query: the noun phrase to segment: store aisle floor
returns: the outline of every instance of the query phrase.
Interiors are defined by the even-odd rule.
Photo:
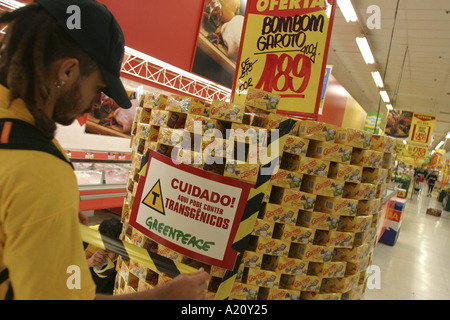
[[[450,300],[450,213],[443,210],[440,218],[425,214],[428,207],[440,209],[444,208],[441,203],[437,201],[438,192],[434,192],[432,198],[428,197],[424,188],[420,196],[414,195],[412,200],[408,200],[405,208],[403,220],[397,242],[393,247],[379,242],[374,251],[372,264],[380,267],[381,283],[381,289],[366,290],[364,300]]]

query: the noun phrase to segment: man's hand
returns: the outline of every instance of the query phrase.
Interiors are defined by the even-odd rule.
[[[206,294],[206,290],[208,285],[209,274],[201,268],[198,272],[190,274],[182,274],[176,277],[172,280],[157,288],[150,291],[151,292],[153,291],[154,296],[150,299],[166,300],[200,300],[204,299]]]
[[[92,268],[92,267],[101,265],[105,263],[107,255],[107,253],[103,251],[97,251],[88,259],[87,260],[88,265]]]
[[[79,214],[78,212],[80,223],[82,223],[84,225],[88,226],[88,217],[80,211],[79,210]]]

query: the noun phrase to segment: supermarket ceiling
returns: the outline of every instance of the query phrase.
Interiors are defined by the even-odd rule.
[[[397,12],[397,0],[351,0],[358,17],[358,22],[346,22],[341,10],[337,9],[331,40],[328,64],[333,66],[332,72],[337,79],[366,111],[378,111],[379,104],[381,113],[386,114],[387,110],[370,72],[378,70],[384,79],[384,85],[394,108],[437,115],[437,120],[434,131],[435,135],[435,145],[444,138],[450,127],[450,0],[400,0]],[[366,64],[354,39],[364,34],[367,38],[376,64]],[[378,5],[381,23],[380,28],[369,29],[373,26],[375,10],[367,13],[369,6]],[[392,36],[391,52],[388,56]]]

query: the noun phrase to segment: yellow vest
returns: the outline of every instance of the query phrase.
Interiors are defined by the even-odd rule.
[[[4,299],[11,284],[14,294],[14,299],[93,299],[95,295],[95,286],[89,270],[83,248],[78,219],[79,197],[77,181],[73,171],[68,165],[53,155],[38,151],[0,149],[0,272],[8,268],[9,278],[0,285],[0,299]],[[13,118],[22,120],[35,125],[34,118],[29,112],[23,100],[17,98],[9,107],[9,90],[0,84],[0,118]],[[53,142],[61,152],[66,154],[55,138]]]

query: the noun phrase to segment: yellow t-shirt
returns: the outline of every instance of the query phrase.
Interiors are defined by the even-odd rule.
[[[0,300],[5,298],[11,283],[15,299],[93,299],[95,295],[95,286],[89,270],[83,248],[78,219],[79,197],[77,181],[71,167],[53,155],[38,151],[0,149],[0,273],[7,268],[9,272],[9,278],[0,285]],[[9,106],[9,90],[0,84],[0,118],[13,118],[22,120],[34,125],[34,119],[27,109],[23,100],[17,99]],[[54,138],[53,143],[65,154],[58,142]]]

